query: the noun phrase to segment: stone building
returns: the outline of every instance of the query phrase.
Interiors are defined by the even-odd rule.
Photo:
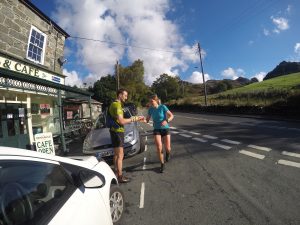
[[[81,99],[90,103],[91,97],[91,93],[75,88],[70,87],[65,85],[65,77],[62,73],[63,65],[65,61],[64,54],[64,44],[69,35],[52,20],[29,1],[25,0],[0,0],[0,119],[0,146],[7,146],[23,148],[33,148],[35,140],[33,136],[37,133],[51,132],[54,137],[58,138],[65,151],[65,127],[63,111],[63,103],[66,99],[71,98]]]

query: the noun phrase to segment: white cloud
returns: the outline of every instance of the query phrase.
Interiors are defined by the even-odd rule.
[[[85,37],[98,40],[104,40],[111,43],[79,40],[70,38],[70,40],[75,41],[77,47],[76,52],[77,59],[94,75],[94,80],[113,72],[114,66],[117,60],[126,59],[130,62],[140,59],[144,62],[146,83],[150,84],[163,73],[167,73],[173,76],[178,70],[185,71],[188,67],[188,63],[197,61],[197,57],[194,53],[194,47],[185,44],[176,24],[171,21],[166,19],[166,13],[172,9],[168,0],[135,0],[127,1],[117,0],[113,1],[91,0],[66,0],[64,1],[57,1],[58,8],[54,16],[62,27],[73,36]],[[112,43],[126,43],[132,46],[148,47],[148,49],[129,47],[122,45],[117,45]],[[149,49],[159,49],[165,51],[152,51]],[[178,54],[179,50],[185,54]]]
[[[221,72],[221,75],[225,78],[234,80],[238,78],[239,77],[244,77],[245,75],[245,74],[244,70],[239,68],[237,69],[236,70],[230,67],[226,69]]]
[[[270,35],[270,31],[264,28],[263,32],[265,36],[269,36]]]
[[[266,76],[266,72],[260,72],[256,74],[252,77],[254,77],[258,79],[258,81],[262,81],[265,76]]]
[[[75,71],[70,71],[70,72],[65,69],[63,69],[63,74],[67,76],[65,80],[65,84],[68,85],[72,86],[76,85],[78,87],[82,87],[83,83],[82,78],[81,80],[77,72]]]
[[[273,31],[277,33],[281,33],[279,32],[289,29],[289,24],[288,19],[281,17],[272,17],[274,16],[271,17],[272,21],[276,27]]]
[[[198,71],[194,71],[191,76],[187,79],[188,82],[193,83],[203,83],[203,78],[202,73]],[[209,75],[204,73],[204,77],[205,81],[210,80],[210,76]]]
[[[292,8],[291,4],[290,6],[289,4],[286,10],[287,13],[289,14],[291,12]]]
[[[295,53],[299,55],[300,55],[300,43],[296,43],[295,47],[294,48]]]

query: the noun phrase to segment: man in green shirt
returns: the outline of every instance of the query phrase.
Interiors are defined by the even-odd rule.
[[[128,94],[127,90],[123,89],[119,89],[117,92],[117,99],[110,105],[109,109],[109,113],[117,125],[118,126],[112,126],[110,129],[110,133],[113,149],[114,147],[114,166],[117,178],[118,178],[119,183],[125,183],[130,181],[128,178],[122,175],[122,167],[124,155],[124,134],[125,128],[124,130],[124,125],[129,123],[139,121],[144,122],[145,118],[142,116],[135,116],[128,119],[124,118],[123,104],[124,104],[127,99],[128,95]]]

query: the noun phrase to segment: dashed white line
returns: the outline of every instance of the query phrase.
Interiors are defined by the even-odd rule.
[[[171,126],[170,129],[178,129],[175,127]]]
[[[200,133],[191,131],[189,133],[196,135],[202,135]]]
[[[147,149],[147,145],[145,145],[145,150],[144,150],[146,153]]]
[[[241,144],[241,142],[229,140],[227,139],[222,139],[221,141],[231,144],[235,144],[236,145]]]
[[[177,131],[171,131],[171,133],[176,134],[180,133]]]
[[[295,162],[286,160],[279,159],[281,160],[278,160],[278,164],[290,166],[300,168],[300,163]]]
[[[216,143],[212,143],[212,145],[223,149],[228,150],[232,147],[230,146],[228,146]]]
[[[144,198],[145,188],[145,184],[146,183],[142,182],[141,187],[140,202],[139,208],[144,208]]]
[[[191,136],[186,134],[178,134],[181,136],[189,138],[193,136]]]
[[[192,138],[192,140],[197,140],[195,141],[204,142],[202,143],[207,142],[207,140],[200,138]]]
[[[265,156],[260,154],[258,154],[248,151],[244,150],[240,150],[239,153],[249,156],[256,158],[261,159],[261,160],[265,158]]]
[[[272,150],[273,149],[265,147],[253,145],[248,145],[248,147],[263,151],[267,151],[268,152]]]
[[[147,169],[146,168],[146,157],[144,157],[143,170]]]
[[[181,130],[179,131],[181,132],[190,132],[188,131],[183,129]]]
[[[295,157],[300,158],[300,154],[290,152],[284,151],[281,153],[284,155]]]
[[[210,139],[218,139],[218,137],[207,135],[203,135],[203,137]]]

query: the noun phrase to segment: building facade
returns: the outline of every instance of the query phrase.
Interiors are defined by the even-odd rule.
[[[65,151],[65,128],[63,104],[68,99],[81,99],[89,103],[89,110],[91,113],[91,93],[75,88],[70,87],[65,85],[65,77],[62,73],[63,65],[65,61],[64,54],[64,50],[65,40],[70,36],[53,21],[30,2],[26,0],[0,0],[0,119],[0,146],[7,146],[32,149],[34,145],[34,135],[40,133],[51,132],[54,137],[57,137]]]

